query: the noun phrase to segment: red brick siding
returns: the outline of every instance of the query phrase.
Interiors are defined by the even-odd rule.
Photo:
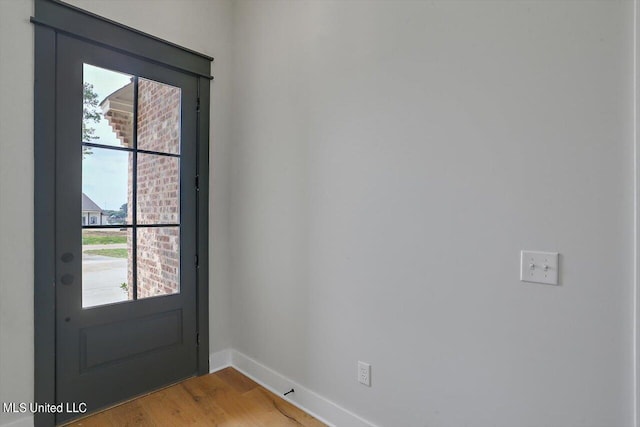
[[[123,111],[110,110],[105,115],[112,129],[123,146],[128,147],[132,147],[133,125],[133,117],[132,113],[122,112]]]
[[[179,154],[180,140],[180,89],[141,78],[138,87],[138,103],[137,140],[139,149],[169,153]],[[139,153],[137,157],[137,224],[179,223],[179,178],[180,158]],[[142,298],[179,292],[179,227],[164,228],[137,228],[137,275],[138,297]],[[132,263],[130,258],[129,262],[128,283],[133,284]],[[129,185],[128,204],[133,207],[132,185]],[[132,243],[129,237],[128,242],[129,253],[132,253]],[[133,212],[129,209],[129,222]],[[129,176],[132,177],[131,160]],[[128,294],[132,298],[132,286]]]

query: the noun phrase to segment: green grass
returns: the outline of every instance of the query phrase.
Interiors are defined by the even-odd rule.
[[[99,249],[87,250],[83,253],[94,255],[98,255],[117,258],[127,258],[128,254],[127,249],[123,248],[124,249]]]
[[[114,244],[120,244],[127,243],[127,236],[125,235],[120,236],[116,235],[85,235],[82,239],[82,245],[91,245]]]

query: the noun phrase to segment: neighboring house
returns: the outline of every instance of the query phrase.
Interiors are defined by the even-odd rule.
[[[107,217],[99,206],[84,193],[82,193],[82,225],[108,225]]]

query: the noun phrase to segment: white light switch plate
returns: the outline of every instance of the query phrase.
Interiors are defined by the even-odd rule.
[[[558,263],[559,255],[557,252],[549,252],[527,251],[523,250],[521,253],[521,272],[520,279],[521,281],[554,285],[558,285],[559,261]]]

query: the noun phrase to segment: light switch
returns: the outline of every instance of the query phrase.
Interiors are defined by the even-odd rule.
[[[521,253],[521,274],[520,279],[521,281],[554,285],[558,285],[559,264],[558,260],[560,255],[556,252],[550,252],[528,251],[523,250]]]

